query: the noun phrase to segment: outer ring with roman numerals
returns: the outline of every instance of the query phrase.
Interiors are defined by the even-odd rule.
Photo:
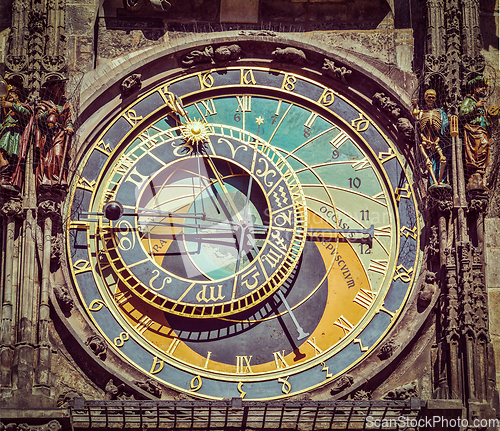
[[[70,206],[73,210],[68,230],[68,255],[74,283],[90,319],[119,355],[144,374],[177,390],[205,398],[277,399],[324,387],[346,371],[355,375],[355,367],[377,347],[398,320],[419,272],[421,220],[418,213],[411,173],[396,144],[376,121],[349,99],[321,82],[290,72],[242,65],[233,67],[203,70],[166,80],[140,97],[117,116],[92,144],[82,161],[79,175],[72,184]],[[80,211],[99,211],[106,200],[93,201],[98,186],[111,174],[105,168],[124,145],[133,141],[148,142],[168,116],[171,128],[177,126],[169,99],[172,92],[178,96],[190,118],[240,129],[266,140],[287,162],[296,174],[306,201],[308,226],[306,243],[291,283],[283,283],[274,295],[259,303],[256,309],[218,319],[217,324],[205,318],[203,328],[192,322],[202,320],[164,314],[135,295],[129,296],[126,290],[113,291],[104,274],[98,271],[99,244],[90,244],[97,233],[97,224],[78,217]],[[363,238],[372,238],[371,247]]]

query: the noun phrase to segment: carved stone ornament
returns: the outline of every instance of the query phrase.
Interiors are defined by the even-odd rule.
[[[354,379],[352,376],[348,375],[345,374],[340,377],[334,382],[330,391],[331,395],[337,394],[338,393],[350,387],[353,383]]]
[[[214,52],[213,47],[209,45],[202,50],[194,50],[185,55],[181,62],[183,66],[187,66],[186,67],[201,63],[207,63],[213,61]]]
[[[60,394],[57,401],[57,406],[60,408],[64,408],[68,407],[70,402],[76,398],[79,398],[83,396],[80,393],[75,390],[71,389],[69,389]]]
[[[64,286],[60,285],[56,285],[53,289],[56,298],[60,307],[63,312],[70,312],[74,306],[74,302],[69,293],[68,289]],[[51,255],[51,262],[52,260],[52,253]]]
[[[240,58],[242,51],[240,46],[236,44],[228,45],[221,46],[215,49],[210,45],[201,50],[193,50],[183,58],[182,63],[185,67],[201,63],[207,63],[209,62],[213,64],[217,61],[224,61],[237,60]]]
[[[219,61],[223,61],[236,60],[240,58],[242,50],[240,46],[236,44],[231,45],[223,46],[216,48],[214,54],[215,60]]]
[[[359,390],[357,391],[356,391],[352,398],[354,400],[370,400],[372,399],[372,395],[371,391]]]
[[[272,53],[275,61],[295,64],[302,65],[308,62],[308,59],[303,51],[293,47],[289,47],[281,48],[277,47]]]
[[[462,58],[462,66],[463,70],[469,73],[482,74],[486,66],[486,61],[484,55],[479,55],[473,58],[465,54]]]
[[[136,385],[140,388],[153,395],[159,398],[161,398],[162,394],[162,390],[159,384],[155,381],[151,379],[148,379],[143,382],[136,382]]]
[[[107,347],[105,342],[102,337],[101,337],[97,335],[92,335],[94,336],[89,337],[85,343],[93,352],[97,357],[103,361],[107,360],[106,359],[107,353]]]
[[[122,92],[124,96],[128,96],[132,94],[140,89],[142,85],[142,80],[141,82],[142,75],[140,74],[133,74],[123,80],[120,87]]]
[[[49,55],[42,57],[42,65],[46,71],[57,72],[61,71],[65,68],[66,64],[66,59],[65,57],[61,55],[55,56],[47,56]]]
[[[238,35],[245,36],[264,36],[275,37],[277,36],[276,32],[269,30],[241,30]]]
[[[105,398],[108,400],[134,400],[135,398],[133,394],[128,395],[125,391],[125,384],[119,384],[117,387],[114,383],[113,379],[110,379],[105,387],[105,394],[106,392]]]
[[[52,420],[46,424],[42,425],[29,425],[25,423],[18,424],[14,423],[5,424],[2,422],[0,422],[0,431],[60,431],[62,428],[61,424],[56,420]]]
[[[397,345],[394,340],[389,340],[381,347],[380,351],[377,356],[378,356],[380,360],[385,360],[389,358],[393,355],[394,351],[399,347],[398,343]]]
[[[6,58],[5,63],[8,69],[13,72],[19,72],[25,70],[27,66],[28,62],[28,57],[25,55],[16,56],[9,54]]]
[[[412,382],[401,386],[394,389],[388,392],[387,394],[383,396],[383,399],[388,400],[406,400],[413,397],[418,397],[416,383]]]
[[[50,260],[53,265],[57,265],[60,263],[60,259],[63,253],[64,247],[63,241],[64,243],[63,237],[61,233],[58,234],[51,237],[51,247]]]
[[[21,217],[23,213],[22,202],[20,198],[16,197],[12,197],[4,201],[0,209],[0,215],[7,218],[10,217]]]
[[[57,218],[60,214],[60,206],[59,202],[58,202],[48,199],[41,202],[39,202],[38,207],[39,214],[42,219],[49,217],[53,219]]]
[[[41,11],[33,11],[33,10],[29,12],[28,30],[31,36],[35,36],[33,35],[37,33],[39,34],[43,34],[46,27],[46,21],[45,14]]]
[[[146,0],[124,0],[124,5],[126,9],[132,12],[137,12],[143,9],[146,3],[147,3]]]
[[[374,105],[378,107],[383,111],[395,119],[399,118],[401,114],[401,110],[398,106],[397,103],[383,93],[375,93],[372,99]]]
[[[352,74],[352,70],[346,68],[345,66],[337,67],[333,61],[325,57],[324,62],[322,69],[327,75],[333,78],[338,79],[347,84],[347,80],[350,76]]]
[[[434,253],[439,253],[439,238],[438,233],[439,229],[438,226],[434,225],[432,226],[431,227],[431,234],[428,242],[430,251]]]
[[[426,308],[430,303],[435,293],[437,288],[436,279],[436,273],[428,271],[427,270],[424,281],[419,292],[417,301],[419,306]]]
[[[414,138],[414,128],[412,123],[406,118],[399,118],[396,123],[397,130],[404,136],[407,141],[412,142],[413,142]]]
[[[153,7],[154,8],[161,11],[168,11],[172,6],[171,1],[163,0],[150,0],[151,4]]]
[[[444,71],[444,70],[447,65],[447,59],[446,55],[442,55],[438,57],[434,57],[436,56],[430,54],[426,54],[425,57],[425,67],[427,72],[430,73],[436,73]]]
[[[469,200],[469,206],[468,211],[474,213],[484,213],[487,207],[488,201],[488,195],[487,191],[479,189],[475,189],[467,192],[468,202]]]

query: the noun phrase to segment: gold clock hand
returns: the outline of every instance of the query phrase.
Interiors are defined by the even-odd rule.
[[[192,213],[178,213],[166,212],[159,210],[154,210],[144,209],[144,212],[131,214],[123,214],[126,215],[136,215],[140,217],[152,216],[154,217],[158,216],[162,216],[174,218],[179,218],[196,219],[204,221],[218,223],[220,224],[239,225],[237,222],[233,222],[229,220],[221,220],[214,218],[206,217],[205,213],[200,214]],[[142,210],[141,208],[138,209]]]
[[[241,255],[243,247],[243,243],[246,231],[248,226],[245,224],[244,227],[242,222],[241,224],[241,229],[240,240],[238,244],[238,255],[235,272],[238,272],[240,264]],[[243,217],[244,221],[247,222],[248,214],[249,203],[253,179],[251,175],[249,178],[249,183],[247,191],[246,200]]]
[[[223,181],[222,177],[215,166],[210,156],[210,155],[207,154],[207,160],[213,172],[216,177],[217,181],[221,187],[229,203],[234,214],[234,215],[238,220],[240,222],[243,220],[236,207]]]
[[[140,223],[140,225],[159,226],[180,227],[184,228],[203,229],[212,229],[230,232],[234,232],[230,225],[229,228],[223,227],[216,225],[208,225],[206,226],[194,224],[190,224],[170,222],[160,222],[148,221]],[[224,224],[223,222],[220,224]]]

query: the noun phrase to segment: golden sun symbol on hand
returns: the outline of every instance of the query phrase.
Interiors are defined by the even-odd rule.
[[[204,142],[208,139],[209,135],[209,131],[204,123],[198,120],[188,120],[185,124],[181,131],[183,137],[188,143],[196,145],[200,144]]]

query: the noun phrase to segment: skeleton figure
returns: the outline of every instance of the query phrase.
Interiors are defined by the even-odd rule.
[[[436,99],[436,91],[432,89],[428,89],[424,94],[424,98],[428,109],[418,110],[417,100],[412,99],[413,111],[413,115],[418,119],[421,139],[420,148],[426,161],[426,166],[429,172],[432,184],[442,184],[445,178],[447,159],[439,144],[440,139],[449,123],[446,115],[443,110],[434,108],[434,104]]]

